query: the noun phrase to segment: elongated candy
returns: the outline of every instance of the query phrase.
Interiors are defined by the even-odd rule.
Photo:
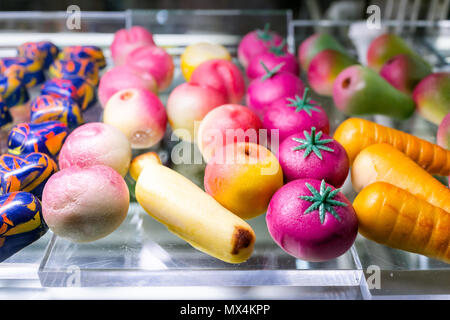
[[[0,96],[3,97],[3,100],[7,107],[12,107],[23,104],[29,101],[29,95],[28,91],[26,87],[18,77],[12,75],[6,76],[0,75]]]
[[[9,154],[4,154],[0,156],[0,193],[4,194],[16,191],[25,191],[30,192],[39,197],[41,197],[44,186],[51,175],[57,171],[57,166],[54,160],[46,154],[34,152],[22,157]]]
[[[86,59],[74,60],[62,59],[58,59],[50,66],[49,71],[51,78],[64,78],[69,79],[75,77],[81,77],[85,79],[90,83],[95,86],[97,85],[99,81],[98,68],[94,62],[90,60]]]
[[[77,89],[70,79],[55,78],[46,81],[41,88],[41,95],[52,95],[50,96],[61,98],[61,97],[68,98],[72,99],[80,105],[82,99],[78,95]]]
[[[87,59],[93,61],[97,66],[100,70],[106,66],[106,61],[103,52],[101,48],[97,46],[92,46],[88,45],[80,46],[76,46],[70,46],[63,48],[63,49],[58,56],[59,59],[77,60],[82,59]]]
[[[59,98],[48,95],[40,95],[31,102],[31,122],[36,123],[40,123],[54,120],[63,122],[70,128],[74,128],[80,125],[84,122],[79,106],[75,101],[69,98]]]
[[[380,114],[400,119],[405,119],[411,116],[414,112],[415,108],[413,100],[407,95],[393,87],[379,75],[374,71],[366,67],[355,65],[343,70],[336,79],[333,88],[333,99],[336,107],[345,113],[351,115],[359,115]]]
[[[44,64],[44,68],[47,69],[53,62],[56,58],[59,52],[59,48],[50,41],[40,41],[38,42],[28,42],[24,43],[18,47],[18,56],[26,57],[33,59],[39,59],[43,60]]]
[[[45,81],[45,78],[43,70],[43,61],[38,59],[32,60],[34,59],[23,57],[8,57],[0,59],[0,73],[7,76],[13,76],[17,77],[23,81],[27,88],[30,88],[41,83]],[[19,74],[23,77],[18,76]]]
[[[43,219],[41,205],[39,199],[31,193],[25,192],[14,192],[0,196],[0,263],[14,254],[35,241],[45,234],[48,229]]]
[[[34,152],[40,152],[45,153],[53,157],[57,156],[68,134],[68,127],[64,123],[57,121],[50,121],[36,124],[32,123],[22,123],[13,127],[8,137],[8,152],[15,155],[25,155]]]
[[[7,124],[11,122],[12,122],[12,118],[8,108],[7,106],[0,96],[0,127],[2,127]]]

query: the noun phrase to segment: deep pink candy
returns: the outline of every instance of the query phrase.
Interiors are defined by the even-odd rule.
[[[357,216],[349,200],[340,192],[336,192],[334,187],[327,184],[323,181],[312,179],[299,179],[286,184],[275,193],[271,200],[267,210],[266,219],[268,230],[275,242],[284,250],[291,255],[300,259],[315,262],[330,260],[344,254],[354,243],[358,230]],[[316,202],[317,208],[313,210],[309,209]],[[322,204],[312,198],[323,199]],[[320,211],[323,207],[322,216]],[[315,197],[311,190],[315,192]]]
[[[333,139],[329,136],[318,131],[314,127],[307,131],[300,132],[287,137],[280,145],[277,155],[286,180],[290,181],[304,178],[323,179],[328,183],[336,187],[342,186],[349,172],[349,161],[347,153],[340,143]]]

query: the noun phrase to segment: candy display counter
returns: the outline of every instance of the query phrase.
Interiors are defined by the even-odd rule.
[[[40,239],[0,264],[0,294],[40,297],[73,297],[73,291],[54,291],[62,287],[76,287],[81,297],[108,297],[107,289],[111,297],[136,298],[135,294],[120,293],[120,287],[140,287],[133,290],[143,298],[270,298],[359,299],[425,297],[450,297],[450,265],[419,255],[386,247],[359,236],[352,248],[339,258],[324,262],[309,263],[288,255],[274,243],[268,232],[264,215],[247,221],[256,233],[255,251],[246,263],[232,265],[213,258],[198,251],[168,231],[165,226],[150,217],[134,199],[134,181],[127,175],[132,200],[127,217],[120,227],[107,237],[88,244],[75,244],[48,232]],[[81,32],[66,30],[64,13],[16,13],[9,15],[5,11],[1,15],[8,18],[1,21],[0,54],[7,57],[20,43],[46,38],[61,47],[80,44],[92,44],[103,48],[107,64],[101,75],[112,65],[109,49],[113,34],[117,29],[140,24],[155,33],[155,41],[173,56],[175,67],[173,83],[159,95],[165,106],[168,96],[175,87],[184,82],[180,67],[180,55],[187,45],[203,40],[222,44],[230,51],[235,62],[238,41],[246,33],[269,22],[274,29],[286,37],[292,50],[317,27],[336,34],[354,55],[360,50],[347,35],[354,22],[338,23],[319,21],[294,21],[291,11],[129,11],[113,13],[87,13],[83,15]],[[450,49],[444,45],[450,40],[450,25],[438,24],[433,27],[417,24],[418,32],[407,37],[422,56],[434,65],[434,70],[447,70],[450,62]],[[149,150],[157,152],[164,163],[202,187],[205,164],[172,163],[170,154],[178,142],[168,129],[163,140]],[[404,121],[392,120],[382,116],[370,116],[365,118],[412,133],[427,140],[434,141],[437,127],[417,116]],[[331,134],[346,116],[334,107],[332,99],[321,97],[313,93],[312,98],[321,104],[329,116]],[[102,108],[98,103],[82,114],[86,122],[102,120]],[[356,195],[348,177],[342,190],[351,202]],[[31,90],[31,95],[36,96],[38,92]],[[193,152],[200,152],[194,145]],[[42,21],[48,21],[44,28]]]

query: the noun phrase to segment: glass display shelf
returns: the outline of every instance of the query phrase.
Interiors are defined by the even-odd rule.
[[[40,298],[80,298],[87,297],[179,299],[187,298],[260,299],[358,299],[418,297],[450,297],[450,265],[422,256],[386,247],[359,236],[351,250],[338,258],[324,263],[310,263],[293,258],[275,244],[268,233],[264,215],[248,221],[256,232],[255,252],[247,262],[236,265],[224,263],[198,251],[171,233],[147,214],[137,203],[133,201],[126,219],[120,227],[110,235],[93,243],[75,244],[54,235],[49,231],[42,238],[0,264],[0,296]],[[269,22],[279,32],[288,38],[291,47],[295,49],[302,40],[318,28],[329,31],[339,38],[356,57],[359,51],[348,35],[352,22],[338,24],[338,28],[319,22],[292,21],[291,11],[179,10],[130,10],[117,13],[90,13],[84,15],[81,32],[65,32],[64,27],[65,15],[46,13],[41,17],[20,12],[0,22],[0,33],[8,35],[0,40],[0,57],[13,53],[14,46],[32,33],[37,37],[44,36],[62,46],[82,41],[103,47],[108,66],[112,66],[108,47],[116,30],[129,25],[143,25],[155,32],[155,40],[173,56],[176,69],[171,87],[159,94],[164,105],[171,90],[184,81],[179,66],[179,56],[186,45],[200,40],[217,42],[226,46],[235,57],[238,41],[244,34]],[[435,66],[435,71],[448,70],[450,51],[448,45],[449,33],[438,30],[421,32],[419,24],[415,34],[403,34],[417,51]],[[172,148],[179,143],[168,128],[163,142],[151,149],[159,153],[164,163],[202,187],[205,164],[175,164],[170,161]],[[412,133],[434,143],[437,127],[416,115],[405,121],[397,121],[381,116],[365,118]],[[323,106],[330,119],[330,131],[333,132],[346,117],[334,107],[332,99],[318,96],[313,93],[312,98]],[[102,109],[98,104],[83,115],[86,121],[101,121]],[[342,189],[351,202],[355,196],[349,176]],[[373,268],[380,271],[380,287],[372,287],[370,281]],[[0,149],[4,151],[5,132],[1,132]],[[127,176],[127,181],[133,199],[133,180]],[[121,290],[122,287],[134,287],[128,290]],[[193,144],[193,152],[200,152]],[[36,88],[31,95],[39,94]],[[5,43],[14,38],[16,42]],[[8,15],[1,12],[0,18]],[[46,19],[51,22],[38,23]]]

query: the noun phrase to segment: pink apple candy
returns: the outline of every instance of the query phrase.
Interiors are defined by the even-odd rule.
[[[448,113],[444,118],[440,124],[437,133],[437,144],[442,147],[446,149],[450,150],[450,113]]]
[[[279,45],[283,41],[282,37],[275,32],[269,30],[269,24],[266,24],[264,30],[256,30],[249,33],[245,35],[239,44],[238,49],[238,58],[243,67],[246,68],[253,57],[267,51],[271,45]]]
[[[266,74],[264,76],[254,79],[250,84],[247,91],[247,104],[259,117],[263,118],[266,109],[274,102],[284,97],[292,97],[296,95],[303,95],[304,89],[304,85],[300,78],[291,73],[278,71],[283,64],[280,64],[270,70],[262,64],[266,70]]]
[[[172,58],[164,49],[153,45],[148,45],[136,49],[130,52],[126,58],[126,64],[137,72],[145,74],[149,74],[153,76],[157,82],[159,91],[163,91],[169,87],[172,81],[174,72],[174,66]]]
[[[264,128],[271,130],[279,129],[279,141],[281,142],[289,136],[296,133],[302,132],[305,130],[309,131],[313,127],[327,135],[329,132],[329,122],[328,117],[324,109],[313,101],[307,98],[308,88],[306,88],[302,99],[298,95],[294,97],[282,98],[274,102],[267,110],[264,116],[263,123]]]
[[[296,258],[313,262],[318,262],[333,259],[342,255],[351,247],[355,240],[358,230],[358,223],[356,214],[349,200],[338,190],[322,181],[314,179],[299,179],[286,184],[275,193],[270,202],[266,216],[268,230],[275,242],[285,251]]]
[[[259,143],[259,131],[262,127],[262,123],[258,116],[245,106],[233,104],[226,104],[218,107],[210,111],[203,119],[199,127],[197,144],[205,160],[208,161],[213,157],[216,150],[226,144],[240,142],[246,142]]]
[[[245,80],[239,68],[230,61],[221,59],[215,59],[204,62],[196,68],[192,74],[189,82],[196,85],[207,86],[219,91],[227,97],[228,103],[240,103],[245,93]]]
[[[139,88],[146,89],[156,94],[158,93],[158,87],[156,81],[152,75],[143,73],[139,73],[135,71],[127,66],[118,66],[109,70],[101,77],[98,92],[98,96],[103,109],[111,96],[122,89]]]
[[[110,47],[111,53],[112,58],[116,66],[123,65],[128,54],[135,49],[147,45],[155,45],[152,33],[146,29],[140,26],[134,26],[129,29],[121,29],[115,33],[113,41]]]
[[[250,61],[246,71],[247,76],[251,80],[262,76],[266,73],[264,68],[261,63],[262,61],[266,66],[267,68],[271,69],[281,63],[284,63],[280,69],[280,72],[288,72],[298,76],[299,72],[299,68],[296,56],[282,49],[284,46],[284,40],[280,46],[271,46],[269,50],[258,55],[253,57]]]
[[[166,130],[167,118],[164,106],[157,96],[148,90],[140,88],[133,88],[119,91],[109,99],[104,111],[103,120],[106,123],[119,129],[130,141],[132,148],[137,149],[142,149],[149,148],[157,144],[163,137]]]
[[[209,111],[219,106],[227,103],[226,96],[220,92],[210,87],[202,86],[190,83],[183,83],[175,88],[169,95],[167,103],[167,113],[169,124],[177,136],[186,141],[195,142],[196,140],[196,131],[197,127]]]
[[[284,174],[285,180],[290,181],[297,179],[310,178],[322,180],[323,179],[328,183],[336,187],[342,186],[349,172],[349,161],[347,153],[340,143],[333,139],[329,136],[318,131],[314,127],[310,130],[306,130],[292,135],[286,138],[280,145],[277,155]]]

